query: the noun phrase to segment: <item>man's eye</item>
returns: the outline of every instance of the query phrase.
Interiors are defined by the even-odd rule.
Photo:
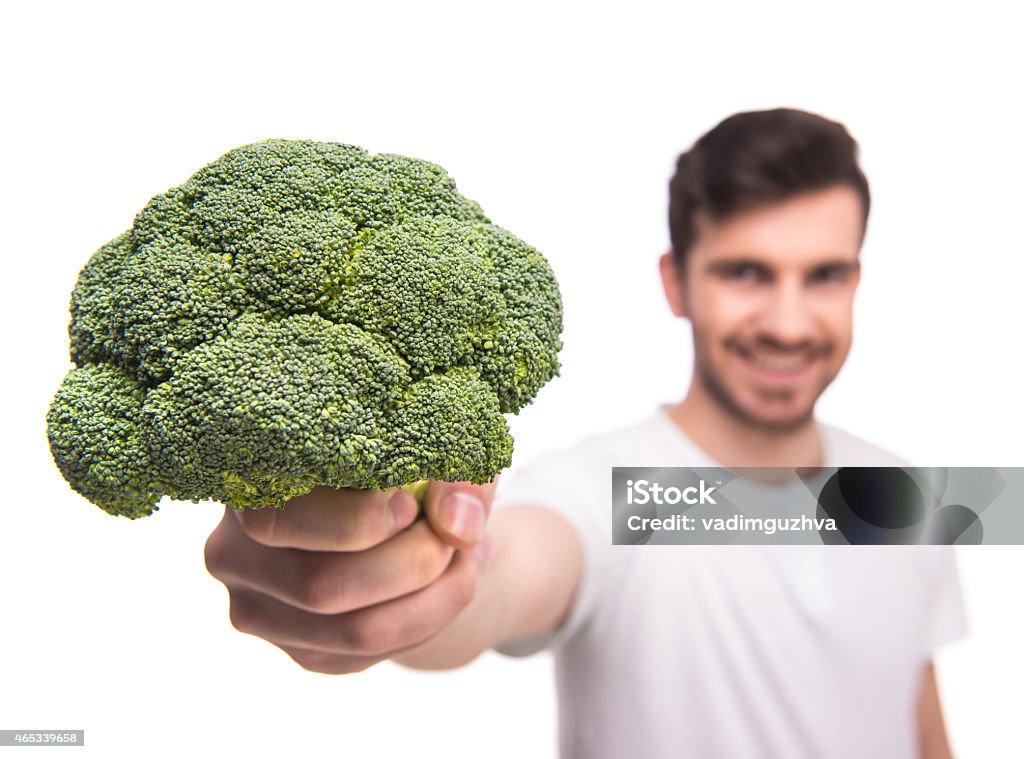
[[[847,274],[847,270],[839,267],[825,267],[814,272],[811,276],[812,283],[835,283],[845,281]]]
[[[732,281],[741,282],[748,282],[753,283],[762,280],[762,273],[757,267],[746,265],[731,268],[725,274],[726,278]]]

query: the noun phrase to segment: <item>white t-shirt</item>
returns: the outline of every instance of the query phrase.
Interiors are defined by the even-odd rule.
[[[691,757],[721,759],[777,758],[782,759],[910,759],[917,756],[916,702],[924,665],[938,646],[966,635],[966,620],[951,546],[742,546],[612,545],[610,495],[612,466],[717,466],[660,408],[651,419],[594,438],[513,469],[500,481],[495,508],[518,503],[543,504],[573,523],[583,544],[585,566],[567,623],[548,636],[501,645],[498,651],[516,657],[548,648],[554,652],[560,711],[560,754],[567,759]],[[836,429],[819,423],[827,466],[902,466],[900,459]]]

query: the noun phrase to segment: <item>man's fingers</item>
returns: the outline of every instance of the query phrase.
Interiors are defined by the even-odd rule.
[[[437,580],[449,565],[454,548],[442,542],[425,522],[420,522],[369,551],[355,552],[324,552],[268,547],[247,538],[237,520],[227,514],[207,541],[206,556],[208,570],[233,592],[237,589],[256,591],[288,605],[317,614],[338,614],[411,593]]]
[[[440,578],[430,586],[405,596],[347,613],[334,615],[317,614],[292,608],[272,598],[250,591],[232,591],[230,617],[237,630],[264,638],[287,652],[304,666],[321,671],[357,671],[346,667],[356,666],[362,661],[372,663],[425,642],[446,626],[472,599],[480,572],[481,561],[470,551],[459,551]],[[292,652],[304,652],[305,663],[294,656]]]
[[[386,659],[386,656],[372,658],[340,655],[321,651],[290,647],[278,646],[298,664],[306,670],[320,674],[335,675],[358,673]]]
[[[446,542],[458,548],[470,548],[482,539],[494,494],[497,478],[490,483],[479,485],[464,482],[454,483],[436,481],[432,482],[427,492],[424,505],[429,522],[437,534]]]
[[[411,494],[403,490],[375,491],[318,487],[308,494],[291,500],[282,508],[231,510],[250,538],[266,546],[294,548],[313,551],[359,551],[377,545],[411,524],[418,514],[418,506]]]
[[[289,501],[284,508],[249,509],[232,512],[251,539],[266,546],[292,548],[314,551],[358,551],[373,547],[409,526],[418,515],[418,507],[412,495],[401,489],[388,491],[336,490],[320,486],[307,495]],[[456,548],[469,548],[476,544],[483,536],[496,485],[496,481],[486,484],[432,482],[426,494],[424,506],[431,525],[444,541]]]

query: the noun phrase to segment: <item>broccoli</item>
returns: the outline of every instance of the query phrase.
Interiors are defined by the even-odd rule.
[[[234,508],[280,506],[318,486],[368,488],[414,487],[426,480],[487,482],[510,464],[513,442],[503,414],[518,413],[558,371],[562,310],[556,279],[542,254],[488,220],[478,204],[462,196],[444,169],[425,161],[334,143],[270,140],[232,150],[176,187],[150,200],[129,229],[99,249],[82,269],[71,296],[70,351],[74,365],[56,393],[47,416],[49,444],[57,466],[73,488],[107,512],[135,519],[153,513],[160,498],[220,501]]]

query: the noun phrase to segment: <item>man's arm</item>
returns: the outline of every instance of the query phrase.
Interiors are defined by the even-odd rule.
[[[504,643],[553,631],[563,624],[571,608],[582,567],[582,549],[575,529],[561,516],[545,508],[524,505],[500,508],[490,517],[488,532],[492,538],[491,554],[472,601],[452,623],[429,641],[393,658],[400,664],[417,669],[446,669],[466,664],[484,651]]]
[[[941,707],[934,663],[930,660],[924,668],[919,694],[917,714],[920,748],[921,759],[951,759],[952,755],[945,728]]]

